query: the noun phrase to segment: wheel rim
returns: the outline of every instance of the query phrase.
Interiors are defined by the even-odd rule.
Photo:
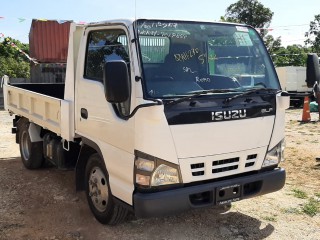
[[[102,170],[98,167],[94,167],[91,171],[90,173],[89,180],[89,195],[94,206],[99,212],[103,212],[106,210],[108,201],[108,187],[105,175]]]
[[[20,142],[21,148],[21,152],[23,156],[24,160],[28,161],[30,156],[30,145],[27,132],[25,131],[24,131],[21,137],[21,144]]]

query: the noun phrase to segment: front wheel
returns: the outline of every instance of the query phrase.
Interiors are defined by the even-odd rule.
[[[98,154],[92,154],[89,159],[86,166],[85,176],[86,186],[86,194],[89,206],[93,214],[98,221],[103,224],[115,225],[124,221],[127,215],[128,211],[124,207],[117,204],[113,201],[113,198],[109,183],[109,179],[108,174],[102,159]]]

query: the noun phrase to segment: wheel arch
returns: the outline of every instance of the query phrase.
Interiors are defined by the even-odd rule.
[[[93,154],[98,153],[103,160],[103,156],[101,151],[98,145],[94,142],[86,138],[82,138],[82,145],[79,154],[75,169],[76,185],[76,191],[84,191],[85,189],[85,183],[84,178],[85,174],[85,170],[89,157]]]
[[[31,142],[42,142],[43,140],[43,138],[41,136],[42,127],[32,122],[30,122],[28,131],[29,133]]]
[[[20,143],[19,134],[19,130],[20,132],[23,127],[23,124],[29,124],[28,128],[28,132],[30,137],[31,142],[39,142],[43,141],[42,134],[42,130],[44,129],[40,126],[30,121],[28,118],[24,117],[17,117],[14,119],[13,126],[16,127],[17,127],[16,136],[16,143]]]

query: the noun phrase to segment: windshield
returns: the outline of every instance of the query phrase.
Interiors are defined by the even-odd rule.
[[[187,96],[199,91],[205,90],[220,89],[240,92],[262,87],[269,88],[279,89],[280,87],[271,62],[267,52],[257,32],[251,27],[231,25],[220,23],[178,22],[168,21],[140,20],[138,23],[138,30],[139,40],[142,62],[143,78],[145,91],[145,96],[153,98],[171,98],[177,96]]]

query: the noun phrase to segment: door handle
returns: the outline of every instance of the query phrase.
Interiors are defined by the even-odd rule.
[[[88,113],[87,109],[83,108],[81,108],[81,116],[82,118],[87,119],[88,117]]]

